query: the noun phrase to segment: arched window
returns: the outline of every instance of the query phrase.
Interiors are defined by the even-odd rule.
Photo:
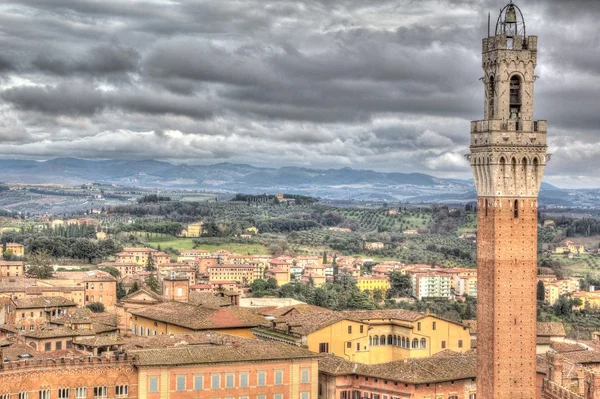
[[[387,343],[388,345],[392,345],[393,343],[393,339],[392,335],[388,335],[387,339]]]
[[[412,342],[412,348],[414,349],[418,349],[419,345],[419,340],[416,338],[414,338]]]
[[[379,345],[379,338],[376,334],[373,338],[373,346],[375,346]]]
[[[517,75],[513,75],[510,80],[510,119],[520,119],[521,103],[521,78]]]
[[[396,346],[397,346],[397,336],[393,336],[393,345]]]
[[[34,349],[37,350],[37,346],[35,342],[30,342],[29,345],[30,346]]]
[[[424,338],[422,338],[420,342],[421,346],[422,349],[426,349],[427,345],[426,339]]]
[[[495,81],[494,76],[490,76],[489,84],[488,89],[488,119],[493,119],[495,114],[494,112],[495,92]]]
[[[515,200],[514,203],[514,217],[516,220],[519,216],[518,204],[518,200]]]
[[[386,343],[386,337],[385,335],[381,335],[380,338],[380,345],[385,345]]]
[[[372,346],[373,346],[373,339],[370,335],[369,337],[369,345]]]

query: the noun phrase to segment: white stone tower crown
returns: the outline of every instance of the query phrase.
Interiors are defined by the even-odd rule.
[[[533,121],[533,101],[534,83],[537,77],[534,72],[537,62],[537,36],[526,36],[525,23],[520,9],[511,1],[501,12],[496,25],[495,34],[483,40],[482,65],[485,74],[482,80],[485,86],[484,119],[471,122],[471,153],[467,156],[472,166],[478,196],[493,197],[537,197],[546,163],[551,157],[546,152],[546,120]]]

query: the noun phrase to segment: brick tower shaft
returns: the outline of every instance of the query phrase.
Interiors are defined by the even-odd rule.
[[[478,197],[478,239],[477,248],[478,286],[477,335],[477,399],[491,399],[510,398],[531,399],[536,397],[536,289],[537,255],[537,198],[546,163],[550,157],[546,152],[546,121],[533,121],[533,107],[534,71],[537,61],[537,36],[526,36],[524,21],[520,9],[511,2],[502,10],[497,22],[495,34],[483,40],[482,66],[485,73],[483,80],[485,87],[484,120],[471,122],[471,142],[469,158],[473,171]]]

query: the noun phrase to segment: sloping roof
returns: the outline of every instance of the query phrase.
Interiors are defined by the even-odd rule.
[[[62,279],[80,281],[86,282],[87,281],[91,282],[112,281],[116,281],[115,277],[106,272],[99,270],[93,270],[85,272],[56,272],[53,279]]]
[[[201,331],[178,334],[164,334],[153,336],[146,336],[142,337],[138,336],[124,337],[124,350],[143,349],[154,349],[170,347],[175,347],[187,345],[204,345],[230,343],[249,339],[217,332],[215,331]]]
[[[30,338],[42,339],[45,338],[70,337],[79,336],[92,336],[95,334],[94,331],[88,330],[74,330],[70,328],[61,326],[60,327],[48,328],[41,330],[30,332],[23,333],[23,336]]]
[[[212,292],[205,292],[189,291],[188,302],[195,305],[201,305],[207,307],[218,308],[231,305],[231,301],[228,298],[216,295]]]
[[[563,323],[553,322],[537,322],[537,336],[552,336],[565,337],[566,335]]]
[[[559,353],[575,352],[580,351],[584,351],[588,349],[584,346],[578,343],[555,342],[551,342],[551,349]]]
[[[211,364],[220,363],[243,362],[258,360],[262,361],[316,358],[321,356],[297,346],[279,342],[254,340],[246,341],[236,341],[232,344],[218,345],[191,345],[157,349],[129,350],[129,354],[134,356],[134,363],[138,366],[187,365],[192,364]]]
[[[91,347],[96,347],[116,345],[122,345],[124,342],[121,337],[101,336],[96,336],[92,337],[78,337],[73,340],[74,344],[79,344]]]
[[[139,297],[144,295],[148,296],[154,300],[158,302],[162,302],[166,300],[165,299],[164,297],[150,290],[147,290],[142,288],[123,297],[120,301],[123,302],[136,302],[136,297]],[[138,300],[137,302],[143,302],[142,300]]]
[[[253,327],[257,326],[265,320],[244,308],[235,307],[221,308],[217,309],[209,307],[176,302],[165,302],[156,305],[143,307],[139,309],[131,310],[131,314],[153,320],[159,321],[184,327],[194,330],[219,329]]]
[[[45,297],[41,297],[25,298],[19,298],[13,299],[17,309],[42,308],[52,307],[73,306],[77,305],[72,301],[62,297]]]
[[[407,321],[415,321],[427,316],[421,313],[403,309],[386,309],[382,310],[353,310],[340,312],[354,319],[364,320],[383,319],[391,319]],[[431,316],[438,317],[432,314]]]
[[[401,360],[387,363],[370,365],[351,362],[335,356],[323,356],[319,361],[319,371],[335,375],[356,374],[411,384],[432,383],[446,381],[475,378],[477,373],[476,366],[476,358],[473,351],[465,354],[449,353],[445,356]]]
[[[297,304],[293,305],[278,307],[272,307],[262,308],[258,313],[265,315],[269,315],[278,317],[282,317],[286,316],[290,314],[299,314],[303,315],[326,312],[330,313],[334,311],[321,307],[313,305],[305,304]]]
[[[291,316],[276,319],[279,321],[284,321],[290,324],[292,332],[304,335],[312,333],[343,320],[351,320],[358,321],[348,317],[341,312],[326,311],[328,312],[318,312],[303,314],[295,314]],[[266,326],[271,324],[263,319],[261,324]]]

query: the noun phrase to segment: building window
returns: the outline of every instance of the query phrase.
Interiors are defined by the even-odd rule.
[[[67,388],[61,388],[63,389],[58,389],[58,399],[68,399],[69,397],[69,389]]]
[[[186,376],[184,375],[180,375],[176,376],[176,390],[179,391],[185,391],[186,389]]]
[[[417,325],[417,330],[420,331],[421,331],[421,322],[418,322]]]
[[[75,389],[75,398],[78,399],[86,399],[87,395],[87,388],[85,387],[79,387]]]
[[[266,384],[266,372],[258,372],[257,377],[257,386],[265,386]]]
[[[99,283],[99,289],[102,290],[103,288],[103,283]]]
[[[126,398],[128,395],[128,385],[119,385],[115,386],[115,393],[116,397],[122,398]]]
[[[427,342],[425,338],[422,338],[420,342],[421,345],[420,345],[422,349],[426,349],[427,347]]]
[[[50,399],[50,390],[40,390],[39,393],[39,399]]]
[[[300,399],[309,399],[309,392],[301,392],[300,395]]]
[[[266,395],[258,395],[257,394],[256,399],[266,399]]]
[[[348,326],[348,334],[352,334],[352,326]]]
[[[18,399],[28,399],[28,392],[20,392],[18,395]]]
[[[99,295],[99,302],[101,302],[102,304],[103,300],[103,296],[101,295]]]
[[[516,220],[519,216],[518,204],[518,200],[515,200],[514,203],[514,217]]]
[[[458,396],[454,395],[453,396],[449,396],[448,399],[458,399]]]
[[[364,326],[362,325],[360,325],[360,333],[362,334],[364,330]]]
[[[274,394],[273,399],[283,399],[283,394],[279,393],[280,394]]]
[[[392,335],[388,335],[387,339],[387,343],[388,345],[392,345],[393,343],[393,337]]]
[[[211,389],[220,389],[220,374],[214,374],[212,375],[211,376]]]
[[[436,330],[436,323],[437,322],[433,321],[432,326],[432,330]]]
[[[247,388],[249,385],[249,374],[245,372],[241,373],[240,374],[239,388]]]
[[[148,391],[151,393],[155,393],[159,392],[158,385],[158,377],[156,376],[154,376],[149,378],[149,386]]]
[[[441,348],[444,349],[446,348],[446,341],[441,341]]]
[[[319,353],[328,353],[329,351],[329,344],[327,343],[320,343],[319,346]]]
[[[412,349],[417,349],[419,346],[419,340],[416,338],[415,337],[412,341]]]
[[[346,346],[347,348],[351,348],[351,342],[349,341],[347,341]]]
[[[102,398],[102,399],[107,397],[107,387],[105,386],[101,387],[94,387],[94,398]]]
[[[469,395],[469,399],[476,399],[476,395],[477,394],[473,393]]]
[[[462,340],[458,340],[458,347],[461,348],[463,347],[463,342]]]
[[[228,388],[234,388],[234,374],[226,374],[225,387]]]
[[[309,383],[310,381],[310,376],[309,369],[302,369],[301,372],[301,383]]]
[[[73,341],[69,340],[67,341],[66,342],[66,349],[71,349],[72,347],[72,342]]]
[[[198,391],[203,389],[203,375],[194,375],[194,390]]]
[[[274,374],[274,384],[277,385],[282,385],[283,383],[283,371],[279,370],[276,370]]]
[[[58,350],[62,350],[62,341],[57,341],[55,344],[55,349]]]
[[[30,331],[34,331],[35,329],[35,325],[31,324],[33,325],[30,325]]]
[[[44,348],[46,352],[52,351],[51,350],[51,344],[52,346],[51,342],[47,342],[44,344]]]

